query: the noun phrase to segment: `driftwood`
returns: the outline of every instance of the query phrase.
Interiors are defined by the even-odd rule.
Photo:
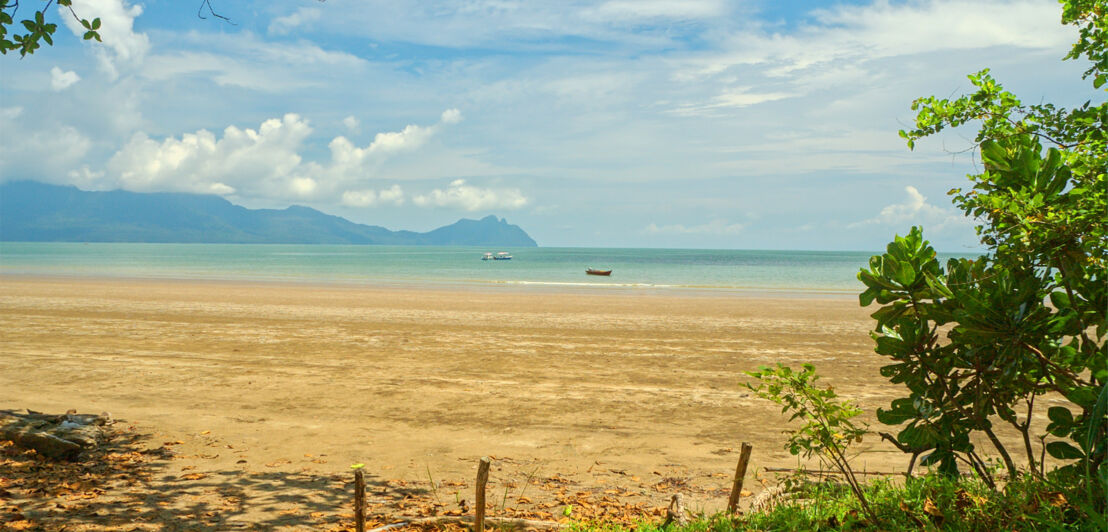
[[[672,496],[670,504],[666,512],[666,518],[661,527],[664,528],[669,525],[674,524],[678,526],[686,526],[689,522],[688,514],[685,508],[682,494],[678,493]]]
[[[0,410],[0,440],[9,440],[21,448],[34,450],[41,455],[51,460],[76,460],[82,452],[96,448],[106,437],[104,426],[114,423],[109,414],[105,413],[100,415],[78,414],[73,410],[64,415],[50,415],[28,410],[26,414],[9,410]]]
[[[770,467],[764,467],[763,470],[767,472],[801,473],[812,476],[842,475],[841,472],[834,470],[812,470],[796,468]],[[899,476],[904,476],[904,472],[867,471],[855,471],[855,475]]]
[[[749,513],[756,513],[766,511],[771,509],[790,497],[792,492],[796,491],[797,487],[787,487],[784,485],[779,485],[763,490],[750,502]]]

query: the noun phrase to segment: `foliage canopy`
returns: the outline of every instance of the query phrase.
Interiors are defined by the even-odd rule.
[[[55,0],[47,0],[42,9],[36,10],[31,18],[21,20],[18,27],[14,22],[14,17],[18,10],[19,4],[18,0],[11,0],[5,2],[0,8],[0,54],[6,54],[10,51],[18,50],[21,57],[32,54],[41,47],[40,42],[44,42],[48,45],[53,45],[53,36],[57,28],[57,24],[46,22],[47,14],[51,4]],[[95,18],[91,21],[78,16],[72,5],[72,0],[57,0],[57,6],[67,8],[69,12],[85,29],[83,39],[101,41],[99,30],[101,26],[100,18]],[[11,26],[17,28],[16,32],[9,34]]]
[[[969,176],[972,188],[950,190],[954,205],[980,223],[975,228],[988,253],[975,259],[955,259],[942,266],[918,227],[897,238],[858,275],[867,288],[859,297],[863,307],[876,303],[876,351],[892,360],[881,372],[894,383],[904,384],[909,393],[877,413],[883,423],[903,426],[896,438],[903,448],[930,451],[922,463],[952,474],[964,463],[990,480],[991,476],[970,436],[982,433],[998,452],[1013,479],[1017,472],[1016,460],[995,434],[995,423],[1007,423],[1020,432],[1029,471],[1044,474],[1032,443],[1033,435],[1053,458],[1072,462],[1066,467],[1083,471],[1087,489],[1101,494],[1092,500],[1103,500],[1108,478],[1108,350],[1105,340],[1108,299],[1108,188],[1104,179],[1108,153],[1108,103],[1102,101],[1067,109],[1048,104],[1025,104],[984,70],[968,77],[977,91],[955,99],[919,98],[911,106],[917,113],[915,128],[899,133],[913,149],[917,140],[966,123],[980,124],[974,143],[984,171]],[[1064,0],[1062,22],[1079,28],[1079,39],[1066,58],[1092,61],[1084,76],[1098,90],[1105,84],[1108,59],[1104,0]],[[1036,398],[1052,392],[1067,398],[1069,405],[1049,408],[1048,435],[1031,434]]]

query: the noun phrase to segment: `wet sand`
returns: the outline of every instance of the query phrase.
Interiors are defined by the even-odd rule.
[[[765,466],[795,466],[798,461],[783,450],[785,421],[778,408],[747,391],[744,372],[764,364],[813,362],[827,383],[871,412],[898,394],[877,372],[882,363],[866,333],[873,323],[854,297],[763,297],[739,294],[712,295],[659,290],[557,291],[494,287],[417,289],[244,283],[0,277],[0,408],[27,408],[48,412],[110,412],[130,430],[148,435],[151,447],[171,441],[178,458],[165,466],[166,483],[186,471],[235,473],[239,478],[283,472],[315,478],[338,490],[352,463],[364,463],[369,478],[427,489],[434,482],[470,485],[479,456],[496,456],[491,489],[503,489],[514,499],[527,479],[561,476],[582,489],[616,485],[635,487],[638,498],[659,506],[685,483],[694,507],[710,511],[724,507],[741,441],[753,443],[752,471]],[[891,447],[864,441],[858,468],[901,470],[906,459]],[[284,508],[256,489],[246,494],[237,516],[246,520],[267,518]],[[438,485],[431,495],[455,502],[468,492]],[[308,508],[322,514],[330,502],[319,502]],[[674,490],[656,487],[665,479]]]

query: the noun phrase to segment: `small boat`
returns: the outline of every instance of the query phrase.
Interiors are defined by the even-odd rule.
[[[484,253],[482,260],[494,260],[494,257],[492,253]]]
[[[498,252],[494,258],[494,260],[510,260],[513,258],[512,255],[507,252]]]
[[[585,270],[587,275],[610,276],[612,272],[611,268],[610,270],[604,270],[589,268]]]

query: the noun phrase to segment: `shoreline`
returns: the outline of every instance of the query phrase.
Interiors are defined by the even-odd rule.
[[[103,274],[56,274],[0,272],[0,280],[39,282],[82,282],[205,284],[234,286],[322,288],[331,289],[471,293],[512,293],[546,295],[553,294],[610,296],[615,295],[640,295],[660,297],[688,297],[803,300],[848,299],[856,301],[861,290],[786,288],[655,285],[639,283],[617,283],[510,281],[367,280],[363,282],[345,279],[331,280],[319,280],[236,278],[107,275]]]

